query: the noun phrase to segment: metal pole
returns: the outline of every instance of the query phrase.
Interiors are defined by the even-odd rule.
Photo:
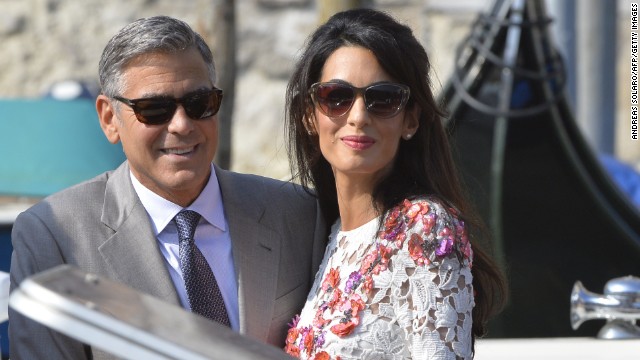
[[[613,154],[615,119],[615,77],[616,29],[615,25],[617,5],[617,1],[605,0],[582,0],[577,2],[577,38],[578,42],[577,55],[577,114],[576,119],[586,138],[596,152],[601,153]]]
[[[546,5],[553,20],[552,26],[550,28],[553,39],[557,49],[562,55],[566,69],[565,72],[567,77],[566,90],[567,99],[570,106],[574,113],[576,108],[576,13],[576,0],[546,0]]]
[[[236,61],[236,28],[235,0],[223,0],[215,2],[215,18],[214,20],[216,36],[216,43],[213,50],[215,57],[217,52],[216,72],[218,77],[217,86],[224,90],[224,99],[218,115],[219,128],[218,141],[218,148],[216,154],[215,161],[217,165],[224,169],[230,169],[232,160],[232,130],[233,110],[235,95]]]

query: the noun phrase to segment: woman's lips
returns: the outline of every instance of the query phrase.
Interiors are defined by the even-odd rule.
[[[375,141],[373,138],[366,136],[346,136],[341,138],[341,141],[347,146],[353,149],[358,150],[364,150],[369,148],[374,145]]]

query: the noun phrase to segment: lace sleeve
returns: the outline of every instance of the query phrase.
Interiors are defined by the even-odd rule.
[[[413,359],[471,359],[471,338],[472,310],[474,306],[471,267],[472,254],[463,222],[458,219],[456,211],[430,199],[406,201],[397,214],[401,226],[396,226],[396,233],[390,237],[389,222],[394,217],[394,213],[390,213],[381,236],[384,240],[394,240],[398,250],[391,258],[389,267],[395,280],[387,293],[389,304],[392,308],[400,327],[404,332],[405,339]]]

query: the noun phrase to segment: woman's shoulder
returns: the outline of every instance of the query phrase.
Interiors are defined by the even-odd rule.
[[[409,212],[414,212],[419,210],[424,213],[429,211],[445,215],[451,215],[458,217],[460,212],[454,207],[448,204],[446,201],[435,195],[423,195],[405,199],[391,210],[395,210]]]
[[[409,199],[406,199],[386,213],[379,237],[394,244],[397,248],[407,250],[411,258],[419,265],[438,265],[446,259],[455,257],[464,265],[470,265],[473,253],[469,241],[465,224],[458,210],[441,199],[435,196],[422,196]]]
[[[443,200],[435,196],[425,196],[427,195],[405,199],[386,213],[383,220],[384,222],[383,228],[387,228],[392,229],[402,227],[408,230],[422,226],[422,230],[429,233],[433,228],[444,227],[454,227],[459,226],[464,227],[464,223],[460,218],[460,212],[454,207],[449,205]]]

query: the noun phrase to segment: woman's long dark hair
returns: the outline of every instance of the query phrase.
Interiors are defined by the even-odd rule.
[[[286,94],[287,108],[288,151],[291,162],[292,172],[304,186],[314,188],[327,223],[332,224],[339,216],[335,179],[330,165],[321,154],[317,134],[308,134],[304,122],[313,118],[313,104],[307,91],[313,83],[319,81],[325,61],[337,49],[344,46],[358,46],[371,50],[384,70],[396,81],[410,87],[411,96],[406,108],[419,107],[419,126],[415,135],[409,141],[401,139],[393,170],[375,186],[373,196],[374,205],[382,214],[398,204],[404,199],[427,195],[434,195],[460,211],[468,228],[474,250],[474,257],[472,271],[476,305],[473,310],[473,321],[472,330],[474,337],[485,335],[487,320],[502,309],[506,302],[507,292],[506,282],[500,269],[481,247],[479,242],[484,233],[482,224],[470,205],[463,190],[456,170],[442,119],[443,114],[437,105],[431,89],[429,57],[423,47],[414,36],[411,29],[382,12],[370,9],[357,9],[337,13],[311,35],[290,79]]]

